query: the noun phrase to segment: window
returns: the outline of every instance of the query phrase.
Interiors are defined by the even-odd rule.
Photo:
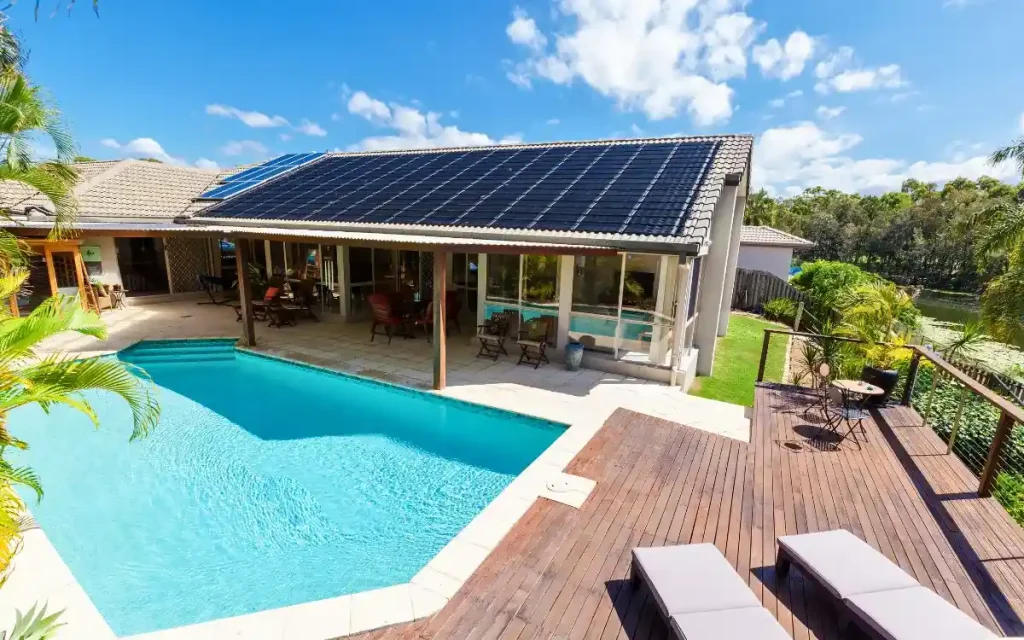
[[[349,279],[352,284],[373,283],[373,250],[369,248],[355,247],[349,248]]]
[[[618,312],[620,288],[620,277],[622,262],[621,256],[579,256],[575,258],[572,311],[596,315],[617,316]]]
[[[523,281],[522,286],[524,303],[539,307],[552,307],[557,311],[558,303],[558,257],[551,255],[528,255],[523,257]]]
[[[486,296],[487,300],[519,304],[520,255],[495,254],[488,256],[487,283]]]
[[[373,249],[373,278],[376,292],[392,292],[396,291],[395,283],[396,275],[394,252],[390,250],[380,249]]]

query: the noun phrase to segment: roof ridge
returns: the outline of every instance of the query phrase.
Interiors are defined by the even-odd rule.
[[[87,191],[100,184],[122,171],[134,161],[130,159],[122,159],[114,162],[113,160],[113,165],[89,179],[81,182],[74,187],[73,192],[76,197],[84,195]]]
[[[743,139],[753,142],[755,138],[754,134],[714,134],[712,135],[700,135],[636,138],[570,140],[528,143],[503,144],[499,143],[490,145],[474,146],[440,147],[405,149],[349,151],[334,151],[326,152],[323,157],[342,157],[366,155],[391,155],[417,153],[428,153],[495,150],[501,149],[555,148],[569,146],[586,146],[632,144],[662,144]]]

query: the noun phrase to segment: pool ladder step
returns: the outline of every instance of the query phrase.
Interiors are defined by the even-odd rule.
[[[131,347],[120,354],[121,359],[135,364],[156,363],[179,363],[221,361],[233,360],[235,356],[234,342],[228,341],[210,342],[191,344],[187,342],[151,343],[144,343]]]

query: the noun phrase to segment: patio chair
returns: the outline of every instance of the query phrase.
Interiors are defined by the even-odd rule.
[[[846,529],[824,532],[778,537],[779,549],[775,571],[780,580],[785,579],[792,565],[799,567],[802,573],[837,599],[839,607],[840,635],[844,636],[849,623],[853,622],[870,637],[887,640],[994,640],[997,636],[944,599],[925,587],[882,554]]]
[[[477,337],[482,345],[476,357],[488,357],[496,361],[501,354],[508,355],[504,345],[505,341],[508,337],[512,320],[515,315],[514,311],[495,312],[485,323],[477,327]]]
[[[445,300],[446,326],[446,332],[452,327],[456,328],[457,334],[461,334],[462,330],[459,318],[462,304],[461,295],[459,292],[454,292],[450,291],[446,293]]]
[[[631,583],[634,589],[645,583],[675,637],[685,640],[791,640],[773,615],[763,607],[744,579],[739,576],[714,544],[699,544],[659,547],[635,548],[632,552]]]
[[[824,413],[826,421],[825,433],[831,432],[843,440],[851,436],[858,446],[861,446],[856,434],[858,428],[866,438],[866,431],[863,425],[864,420],[870,416],[863,408],[863,402],[858,403],[851,400],[836,387],[829,385],[824,391],[825,402],[824,407]]]
[[[367,298],[372,310],[371,343],[377,335],[387,335],[390,344],[395,334],[410,337],[407,318],[396,313],[388,295],[381,293],[374,293]],[[383,334],[377,331],[378,327],[383,327]]]
[[[433,324],[434,326],[433,313],[434,309],[433,306],[434,304],[431,300],[424,309],[412,322],[413,328],[421,328],[426,339],[429,343],[432,338]]]
[[[315,303],[316,280],[312,279],[305,279],[295,283],[292,287],[292,298],[293,302],[291,306],[296,314],[301,314],[316,321],[320,321],[313,310]]]
[[[251,311],[255,320],[260,321],[267,319],[267,309],[280,295],[280,290],[275,287],[269,287],[265,292],[263,300],[255,300],[251,301]],[[242,321],[241,303],[232,305],[236,313],[236,321]]]
[[[222,305],[234,301],[238,298],[234,280],[229,278],[204,274],[199,274],[198,278],[201,289],[205,291],[211,300],[197,303],[203,305],[207,304]],[[229,294],[233,291],[234,295]]]
[[[532,364],[536,370],[541,363],[550,363],[546,355],[551,325],[547,317],[539,317],[527,321],[519,332],[517,343],[521,350],[520,358],[516,365],[524,363]]]

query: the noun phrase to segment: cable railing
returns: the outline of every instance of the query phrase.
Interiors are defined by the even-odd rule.
[[[957,456],[978,478],[978,495],[984,497],[995,496],[1019,522],[1024,523],[1024,409],[1016,401],[1015,394],[1009,393],[1002,395],[947,361],[940,353],[918,345],[898,345],[882,344],[897,349],[905,349],[911,352],[909,363],[905,362],[894,395],[902,405],[913,407],[924,421],[946,444],[946,452]],[[765,329],[757,380],[763,382],[770,343],[773,336],[784,336],[814,341],[823,347],[853,343],[866,344],[860,339],[778,329]]]

